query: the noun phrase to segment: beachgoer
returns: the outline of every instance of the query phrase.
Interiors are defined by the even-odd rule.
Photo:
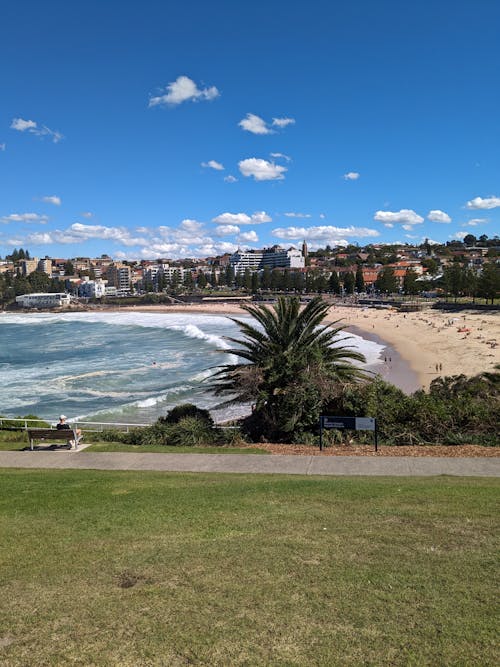
[[[66,422],[67,418],[65,415],[60,415],[59,422],[56,426],[56,430],[71,430],[71,426]],[[76,444],[73,439],[68,441],[71,446],[75,445],[75,446],[79,443],[82,438],[82,434],[80,429],[75,429],[75,431],[77,438]]]

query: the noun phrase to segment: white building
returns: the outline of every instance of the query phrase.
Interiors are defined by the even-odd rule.
[[[247,269],[254,271],[266,268],[272,269],[277,268],[286,268],[299,269],[305,267],[305,259],[301,251],[294,248],[290,248],[286,250],[277,245],[270,248],[266,248],[262,250],[255,250],[245,251],[239,250],[231,255],[229,259],[230,264],[236,273],[242,273]]]
[[[86,279],[79,286],[78,290],[79,296],[87,298],[100,298],[106,295],[106,282],[101,279],[92,280]]]
[[[16,303],[20,304],[23,308],[44,308],[67,307],[71,304],[71,295],[64,293],[33,293],[17,296],[16,299]]]

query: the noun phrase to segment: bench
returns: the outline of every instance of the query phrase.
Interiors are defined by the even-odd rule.
[[[79,439],[76,432],[76,429],[56,429],[28,428],[27,433],[30,445],[30,450],[33,451],[34,447],[34,440],[66,440],[70,450],[72,446],[70,441],[74,441],[76,451]]]

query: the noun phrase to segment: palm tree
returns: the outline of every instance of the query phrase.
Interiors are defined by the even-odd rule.
[[[239,327],[244,339],[228,338],[236,347],[223,351],[246,361],[222,366],[214,375],[210,386],[217,395],[231,396],[226,403],[254,402],[253,414],[244,421],[248,431],[254,436],[263,436],[276,440],[285,440],[298,431],[315,427],[324,402],[340,384],[344,385],[362,378],[365,373],[352,362],[365,362],[364,356],[344,343],[348,338],[338,338],[343,328],[337,322],[327,325],[322,324],[330,306],[319,297],[309,302],[301,312],[298,297],[280,297],[273,308],[262,305],[244,305],[243,309],[250,314],[257,324],[231,318]]]

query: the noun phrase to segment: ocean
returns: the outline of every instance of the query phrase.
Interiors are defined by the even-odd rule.
[[[218,365],[235,362],[223,350],[233,347],[226,337],[239,337],[239,328],[229,318],[217,315],[174,313],[138,313],[130,312],[0,314],[0,414],[9,417],[33,414],[54,423],[62,412],[72,420],[131,423],[150,423],[177,404],[190,402],[210,410],[217,421],[233,418],[248,411],[248,406],[220,407],[221,400],[207,390],[207,380]],[[351,345],[366,356],[368,369],[377,370],[382,362],[384,346],[349,333]]]

